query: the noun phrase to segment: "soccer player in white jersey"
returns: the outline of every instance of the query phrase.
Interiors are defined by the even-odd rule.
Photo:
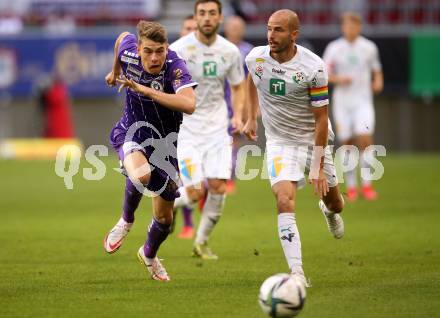
[[[231,86],[234,115],[231,121],[233,129],[237,131],[242,131],[242,115],[244,100],[244,73],[241,56],[237,47],[217,33],[219,26],[223,19],[221,11],[221,2],[217,0],[196,0],[195,5],[195,19],[197,23],[197,31],[181,38],[172,44],[170,48],[175,51],[186,61],[189,72],[199,85],[196,91],[196,110],[191,117],[184,116],[178,139],[178,155],[180,172],[184,186],[179,189],[180,196],[175,203],[175,208],[198,201],[203,194],[201,183],[206,179],[208,184],[208,193],[199,226],[196,235],[193,254],[204,259],[217,259],[217,255],[212,252],[207,243],[210,235],[222,212],[225,196],[226,182],[231,176],[232,158],[232,142],[228,130],[229,121],[227,107],[224,98],[224,84],[226,78]]]
[[[327,75],[324,63],[320,58],[309,50],[295,43],[299,33],[299,19],[296,13],[290,10],[281,10],[272,14],[267,24],[267,36],[269,45],[254,48],[246,58],[249,74],[247,82],[247,97],[249,105],[249,117],[243,131],[251,140],[256,140],[258,103],[260,107],[267,142],[266,147],[268,168],[271,186],[276,199],[278,214],[278,231],[281,244],[291,272],[305,280],[302,264],[301,243],[295,216],[296,191],[305,184],[304,169],[310,169],[309,180],[313,185],[315,193],[320,197],[319,206],[325,217],[330,231],[335,238],[341,238],[344,233],[343,220],[339,214],[343,208],[344,202],[338,188],[336,174],[331,153],[327,144],[328,139],[333,137],[328,118],[328,106]],[[321,149],[323,155],[318,155]]]
[[[369,168],[365,158],[364,150],[372,144],[375,122],[375,117],[373,103],[373,93],[380,93],[383,88],[383,75],[377,47],[373,42],[360,35],[361,29],[361,19],[359,15],[352,12],[348,12],[342,15],[342,37],[329,43],[324,53],[323,58],[329,70],[329,82],[334,85],[334,93],[332,98],[333,114],[336,125],[336,134],[341,143],[347,145],[356,145],[360,151],[360,168]],[[355,201],[358,195],[357,184],[357,168],[347,172],[345,176],[347,187],[347,196],[349,201]],[[377,195],[371,184],[371,181],[362,177],[362,194],[365,199],[370,200],[376,199]]]

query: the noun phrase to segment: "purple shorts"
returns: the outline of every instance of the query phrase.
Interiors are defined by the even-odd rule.
[[[145,138],[133,137],[133,140],[129,141],[125,140],[126,136],[126,131],[116,126],[111,130],[110,141],[112,146],[117,153],[121,163],[121,169],[125,170],[123,166],[123,162],[126,155],[135,151],[140,151],[144,154],[150,165],[151,170],[151,174],[149,182],[146,188],[150,191],[158,195],[167,201],[172,201],[179,197],[178,184],[180,184],[178,162],[176,158],[177,154],[174,150],[177,146],[168,148],[166,156],[160,164],[161,168],[150,161],[155,150],[154,146],[141,147],[140,145],[143,143]],[[123,172],[126,176],[128,175]]]

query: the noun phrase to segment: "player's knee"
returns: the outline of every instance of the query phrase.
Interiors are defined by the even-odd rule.
[[[338,199],[333,200],[327,204],[326,205],[329,210],[334,213],[338,213],[342,212],[342,211],[344,207],[344,202],[342,198],[338,198]]]
[[[290,196],[286,194],[282,193],[281,193],[277,195],[277,207],[279,212],[286,212],[293,211],[294,209],[292,200]]]
[[[148,184],[150,180],[150,174],[145,174],[141,176],[140,176],[137,178],[139,182],[145,186],[148,185]]]
[[[188,196],[191,201],[192,202],[196,202],[203,198],[204,190],[200,188],[201,189],[193,188],[187,188],[187,192]]]
[[[225,194],[226,192],[226,182],[224,181],[220,181],[218,182],[210,182],[209,187],[209,192],[213,194]]]

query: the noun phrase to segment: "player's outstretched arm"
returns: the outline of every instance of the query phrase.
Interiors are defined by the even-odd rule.
[[[237,85],[231,85],[231,91],[232,103],[234,110],[234,114],[231,121],[232,127],[234,133],[242,133],[243,127],[243,112],[245,100],[245,80]]]
[[[309,177],[310,181],[313,185],[315,194],[318,195],[322,199],[328,193],[329,189],[326,177],[324,173],[324,169],[325,147],[327,146],[328,130],[328,105],[318,107],[311,108],[315,118],[315,148],[313,154],[313,163],[312,161]]]
[[[120,85],[119,92],[125,87],[144,95],[150,98],[154,101],[174,111],[182,112],[188,114],[192,114],[195,110],[196,98],[195,93],[193,87],[189,87],[181,88],[178,92],[174,94],[170,94],[147,87],[135,82],[131,79],[123,77],[115,79]]]
[[[105,80],[107,84],[107,85],[111,87],[116,86],[116,79],[120,76],[121,72],[121,68],[118,57],[119,47],[122,40],[125,36],[129,34],[129,32],[122,32],[118,37],[115,42],[114,49],[114,57],[113,61],[112,70],[106,75]]]
[[[257,140],[257,126],[258,104],[258,100],[257,91],[254,83],[250,74],[249,73],[246,82],[246,99],[247,105],[245,105],[248,114],[246,123],[243,130],[244,134],[246,135],[248,139],[255,141]]]

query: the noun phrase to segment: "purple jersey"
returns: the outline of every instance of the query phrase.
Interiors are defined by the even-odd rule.
[[[179,177],[177,157],[177,137],[182,119],[182,113],[168,108],[143,95],[127,89],[124,113],[111,132],[110,141],[122,162],[128,153],[138,150],[143,152],[152,167],[151,177],[147,188],[169,201],[173,200],[177,195],[177,184]],[[135,35],[129,34],[123,38],[119,46],[118,59],[125,77],[145,86],[171,94],[175,94],[181,89],[187,87],[194,87],[198,84],[193,82],[185,64],[184,60],[180,59],[174,51],[169,50],[163,67],[160,73],[156,75],[147,73],[143,68],[140,57],[137,52],[137,41]]]
[[[150,74],[143,69],[140,57],[137,50],[137,39],[132,33],[123,38],[119,47],[118,58],[124,74],[128,79],[132,79],[136,82],[142,85],[171,94],[177,93],[182,88],[197,85],[193,81],[186,67],[184,60],[180,59],[174,51],[169,50],[166,59],[165,63],[160,73],[156,75]],[[175,111],[163,106],[147,97],[131,90],[127,88],[125,106],[123,116],[116,125],[126,130],[132,125],[139,121],[143,121],[153,126],[164,137],[173,132],[178,133],[182,118],[182,113]],[[140,127],[136,133],[141,139],[153,137],[151,129],[147,127]]]

